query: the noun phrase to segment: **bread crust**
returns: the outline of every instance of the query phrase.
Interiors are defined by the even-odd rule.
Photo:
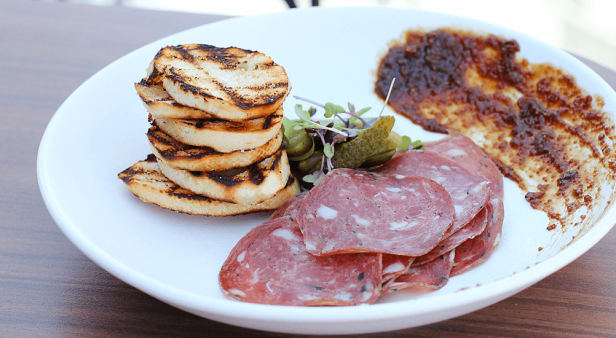
[[[259,203],[247,204],[232,203],[218,200],[197,194],[179,186],[163,175],[158,166],[157,160],[154,155],[150,155],[146,160],[138,162],[117,175],[136,196],[145,202],[155,204],[164,208],[188,214],[214,216],[227,216],[274,210],[284,203],[287,199],[299,193],[300,189],[298,184],[293,175],[289,177],[286,185],[271,197]]]
[[[283,111],[280,107],[275,113],[263,118],[260,118],[238,122],[216,119],[155,119],[154,123],[164,132],[178,141],[190,145],[196,146],[209,147],[219,152],[230,152],[239,150],[252,149],[262,146],[277,135],[281,128],[283,117]]]
[[[289,92],[291,87],[285,70],[268,56],[259,52],[233,47],[222,48],[203,44],[186,44],[175,46],[168,46],[160,50],[148,68],[148,75],[145,81],[149,84],[161,84],[170,96],[180,104],[202,110],[219,117],[230,120],[244,120],[267,116],[277,110],[282,104]]]
[[[167,165],[164,161],[158,160],[158,164],[161,171],[165,176],[178,185],[195,193],[219,200],[242,204],[258,203],[269,198],[285,186],[290,175],[290,169],[285,149],[281,149],[273,155],[248,167],[230,170],[232,172],[211,172],[203,171],[199,172],[174,169]]]
[[[143,79],[142,81],[134,85],[137,92],[145,108],[152,117],[156,119],[204,119],[221,118],[207,112],[177,103],[166,91],[160,84],[156,85],[150,85]]]
[[[200,147],[192,146],[179,142],[163,132],[157,126],[152,126],[148,131],[147,135],[152,152],[160,159],[174,169],[197,171],[218,171],[227,170],[235,168],[247,167],[272,155],[281,147],[283,138],[280,132],[272,139],[259,147],[242,151],[235,151],[227,153],[219,152],[207,147]]]

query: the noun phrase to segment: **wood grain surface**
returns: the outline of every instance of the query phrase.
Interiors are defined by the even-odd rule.
[[[115,278],[88,259],[63,235],[48,213],[39,192],[36,175],[36,155],[44,129],[58,107],[79,85],[106,65],[129,52],[157,39],[189,28],[223,19],[219,16],[149,11],[119,7],[96,7],[25,0],[0,0],[0,174],[0,337],[267,337],[286,337],[290,335],[257,331],[230,326],[191,315],[161,302]],[[587,253],[566,267],[524,291],[494,305],[458,318],[418,328],[368,335],[372,337],[478,337],[482,336],[547,337],[616,337],[616,229],[612,231]],[[616,72],[583,59],[615,89]]]

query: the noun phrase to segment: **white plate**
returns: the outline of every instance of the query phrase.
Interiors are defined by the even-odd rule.
[[[267,218],[268,214],[213,218],[180,214],[140,202],[117,177],[117,173],[146,157],[149,151],[145,134],[148,128],[147,115],[132,86],[145,75],[145,69],[157,51],[167,44],[204,43],[220,46],[238,46],[264,52],[286,68],[293,87],[292,94],[323,102],[345,103],[351,100],[357,107],[372,106],[377,112],[383,104],[373,92],[373,79],[379,56],[385,51],[388,42],[410,28],[452,26],[490,32],[517,39],[521,46],[521,55],[533,62],[549,62],[568,70],[588,92],[604,96],[607,111],[616,112],[616,95],[604,81],[587,67],[564,52],[525,35],[498,26],[458,17],[428,12],[380,7],[294,10],[276,14],[227,20],[195,28],[160,40],[136,50],[106,67],[84,83],[60,107],[49,124],[41,143],[38,156],[38,178],[41,191],[51,215],[68,238],[93,261],[120,279],[150,295],[186,311],[214,320],[255,329],[307,334],[360,333],[400,329],[436,322],[471,312],[499,301],[535,283],[579,257],[601,239],[616,221],[613,207],[583,236],[561,251],[562,244],[571,241],[571,232],[555,239],[546,229],[547,219],[544,213],[531,209],[518,188],[507,179],[505,186],[506,215],[501,245],[487,262],[474,270],[453,278],[439,291],[418,295],[401,292],[388,296],[371,306],[318,308],[286,307],[249,304],[225,299],[219,289],[216,275],[232,247],[249,229]],[[399,117],[395,127],[416,139],[433,140],[443,136],[425,132]],[[290,97],[285,104],[286,112],[292,112],[296,100]],[[546,248],[538,254],[539,246]]]

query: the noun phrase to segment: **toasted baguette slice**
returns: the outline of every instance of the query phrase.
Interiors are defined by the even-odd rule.
[[[290,91],[289,80],[284,68],[275,63],[269,56],[258,52],[233,47],[223,48],[200,44],[187,44],[176,46],[168,46],[159,51],[148,69],[147,83],[155,84],[160,83],[174,100],[181,104],[206,111],[227,120],[249,119],[267,116],[279,108]]]
[[[169,179],[180,186],[196,193],[219,200],[241,204],[257,203],[269,198],[286,185],[290,173],[290,169],[285,149],[281,148],[277,153],[263,160],[248,167],[221,172],[191,171],[174,169],[168,166],[164,161],[158,160],[159,169]]]
[[[163,132],[157,126],[152,126],[148,131],[147,136],[152,150],[155,155],[171,167],[177,169],[196,171],[218,171],[227,170],[235,168],[247,167],[268,157],[275,153],[281,146],[283,137],[281,133],[263,145],[259,147],[242,151],[237,151],[226,153],[219,152],[207,147],[199,147],[187,145],[176,140]]]
[[[118,174],[119,177],[135,195],[145,202],[155,204],[165,208],[188,214],[215,216],[226,216],[273,210],[279,207],[289,198],[299,193],[300,189],[298,184],[292,175],[288,179],[287,184],[272,197],[259,203],[249,204],[237,204],[213,199],[196,194],[175,184],[162,174],[158,166],[155,156],[151,155],[145,160],[140,161]]]
[[[177,140],[188,145],[210,147],[216,151],[224,153],[260,147],[272,139],[279,133],[283,118],[283,110],[281,106],[277,112],[266,117],[238,122],[216,119],[155,119],[154,122],[162,131]]]
[[[145,108],[154,118],[177,119],[200,119],[219,118],[202,110],[201,110],[179,104],[167,93],[161,85],[150,85],[144,79],[140,82],[135,84],[135,88]]]

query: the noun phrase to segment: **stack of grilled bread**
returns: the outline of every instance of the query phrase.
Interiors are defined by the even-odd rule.
[[[149,65],[146,77],[134,85],[149,115],[151,125],[147,135],[153,154],[120,173],[120,177],[134,194],[144,201],[185,213],[218,216],[232,215],[276,209],[289,198],[299,193],[299,186],[291,174],[281,132],[283,113],[282,104],[291,89],[285,70],[264,54],[234,47],[222,48],[199,44],[187,44],[162,48]]]

